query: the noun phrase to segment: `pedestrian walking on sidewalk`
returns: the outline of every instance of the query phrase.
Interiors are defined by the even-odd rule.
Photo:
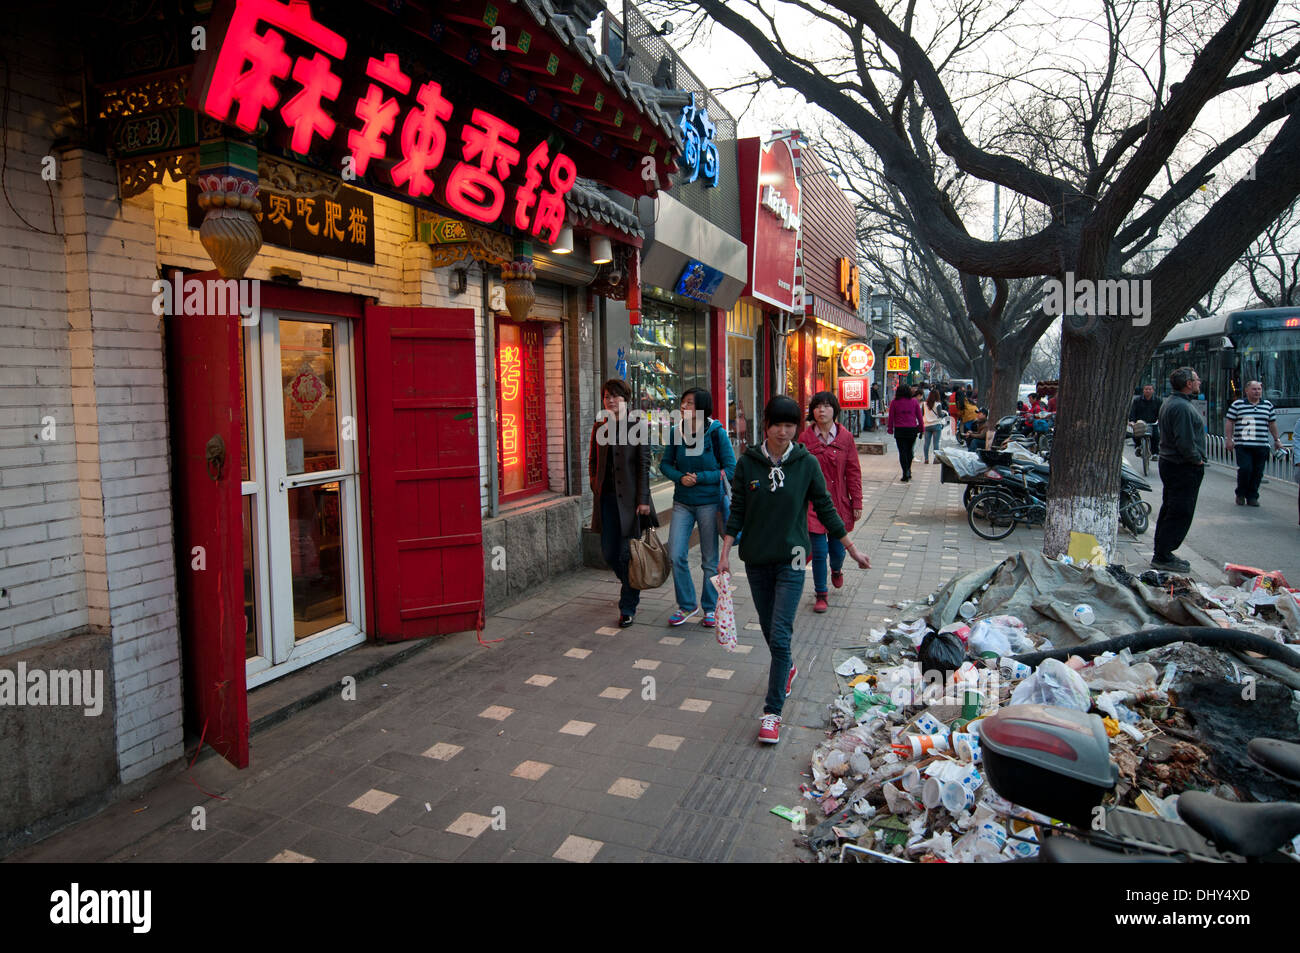
[[[944,422],[948,415],[944,409],[938,388],[933,388],[926,399],[924,409],[923,423],[924,427],[923,450],[923,456],[926,464],[930,464],[932,450],[937,454],[940,445],[942,432],[945,426]],[[936,455],[934,462],[938,463]]]
[[[602,385],[602,402],[604,410],[593,427],[589,448],[589,482],[593,495],[592,530],[600,533],[602,555],[621,583],[619,627],[631,626],[639,604],[640,591],[631,586],[629,581],[630,539],[639,535],[640,518],[652,515],[649,485],[649,439],[641,439],[644,428],[633,427],[628,420],[628,403],[632,395],[629,386],[621,379],[611,378]]]
[[[818,461],[829,493],[846,530],[851,532],[862,513],[862,474],[855,441],[847,428],[839,426],[840,405],[834,394],[824,390],[812,396],[808,418],[812,424],[803,431],[799,440]],[[814,612],[825,612],[828,608],[827,568],[829,562],[830,582],[837,590],[843,586],[842,569],[846,551],[839,541],[829,537],[827,530],[810,505],[807,518],[810,537],[815,600]]]
[[[1227,412],[1225,423],[1225,451],[1235,454],[1238,471],[1235,495],[1236,505],[1259,506],[1259,489],[1270,454],[1281,447],[1274,406],[1271,402],[1262,399],[1262,382],[1251,380],[1245,384],[1245,397],[1234,401]]]
[[[758,741],[777,743],[783,706],[797,673],[791,654],[794,621],[804,583],[804,566],[810,547],[807,512],[810,503],[831,538],[837,539],[860,568],[870,568],[869,559],[859,552],[848,536],[830,495],[820,466],[806,447],[794,440],[803,415],[794,400],[780,395],[769,400],[764,412],[764,441],[744,453],[736,465],[731,508],[718,565],[719,573],[729,572],[729,556],[737,535],[743,531],[740,551],[760,625],[772,657]]]
[[[711,579],[717,572],[720,506],[724,480],[728,488],[737,463],[724,427],[710,416],[713,410],[710,392],[702,388],[690,388],[683,394],[681,402],[682,428],[672,428],[659,468],[675,484],[669,546],[678,609],[668,618],[671,625],[681,625],[703,610],[702,626],[714,628],[717,593]],[[700,553],[703,578],[700,603],[697,604],[689,562],[690,538],[696,525],[699,529]]]
[[[1173,394],[1161,404],[1158,422],[1160,434],[1159,471],[1163,486],[1162,504],[1155,531],[1152,568],[1186,572],[1190,570],[1190,563],[1176,555],[1175,550],[1185,539],[1192,522],[1206,463],[1205,421],[1191,402],[1200,390],[1200,377],[1192,367],[1181,367],[1172,372],[1169,379]]]
[[[922,429],[924,414],[920,401],[914,397],[910,387],[905,384],[900,384],[890,405],[887,421],[887,432],[894,435],[899,453],[902,476],[901,482],[910,482],[915,442]]]

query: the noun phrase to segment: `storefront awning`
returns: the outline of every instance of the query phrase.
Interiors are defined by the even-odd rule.
[[[868,333],[866,322],[856,314],[841,307],[829,300],[818,297],[810,292],[805,292],[805,313],[815,317],[819,322],[837,327],[856,338],[866,338]]]
[[[673,290],[678,288],[687,269],[701,265],[720,274],[716,287],[706,299],[709,306],[727,310],[734,306],[747,282],[747,246],[664,191],[654,199],[641,199],[639,205],[642,225],[647,236],[641,255],[641,284]]]

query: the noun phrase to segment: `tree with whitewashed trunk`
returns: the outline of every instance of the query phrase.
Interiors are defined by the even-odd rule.
[[[1060,390],[1044,552],[1064,553],[1072,530],[1094,534],[1108,553],[1116,540],[1121,455],[1132,389],[1152,350],[1300,194],[1300,17],[1295,6],[1271,0],[1080,0],[1078,17],[1061,7],[1018,0],[894,0],[650,0],[642,9],[691,19],[697,31],[721,26],[745,43],[760,63],[750,81],[792,89],[831,116],[873,152],[885,177],[904,196],[917,232],[934,252],[965,275],[1004,281],[1043,277],[1063,312]],[[1037,231],[989,240],[942,190],[949,165],[961,174],[1020,197],[1044,215]]]

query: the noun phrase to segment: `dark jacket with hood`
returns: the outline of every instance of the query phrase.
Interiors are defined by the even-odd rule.
[[[804,445],[793,441],[789,454],[779,466],[773,464],[763,450],[764,442],[748,449],[736,464],[730,513],[725,533],[733,537],[744,530],[740,545],[740,557],[744,562],[762,565],[807,561],[812,553],[808,528],[808,509],[809,503],[832,539],[842,539],[847,533],[827,488],[820,464]]]

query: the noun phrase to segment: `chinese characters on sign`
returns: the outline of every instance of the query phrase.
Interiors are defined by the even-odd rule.
[[[887,356],[886,372],[891,373],[907,373],[910,369],[910,358],[906,356]]]
[[[375,262],[374,229],[374,200],[371,194],[343,186],[335,196],[293,196],[262,188],[259,193],[262,210],[257,216],[265,244],[368,264]],[[198,187],[190,182],[187,191],[188,226],[198,229],[205,215],[198,205]]]
[[[840,378],[838,383],[839,391],[839,401],[842,408],[847,409],[861,409],[869,406],[869,395],[866,378]]]
[[[522,380],[523,370],[521,333],[517,325],[502,323],[498,330],[498,363],[500,431],[501,494],[507,494],[523,490],[526,482],[523,427],[524,407]]]
[[[854,343],[845,347],[841,355],[841,367],[845,375],[860,377],[871,373],[875,363],[874,351],[867,345],[860,343]]]
[[[291,134],[290,149],[301,156],[331,143],[348,155],[352,172],[383,187],[402,191],[408,199],[433,199],[471,220],[493,225],[509,210],[512,225],[550,243],[557,242],[564,215],[564,198],[577,180],[576,163],[545,140],[532,146],[521,164],[521,129],[483,108],[471,108],[467,122],[450,123],[458,108],[439,83],[429,80],[416,85],[394,52],[363,62],[343,62],[349,45],[343,37],[313,20],[308,3],[282,3],[275,0],[238,0],[205,87],[199,92],[199,109],[211,117],[253,133],[266,110],[276,110],[284,96],[276,81],[291,80],[298,88],[278,112]],[[366,92],[349,105],[336,103],[345,79],[358,79],[349,88],[365,86]],[[317,51],[293,58],[285,52],[286,33]],[[317,226],[339,231],[352,225],[344,219],[324,217]],[[710,139],[715,177],[717,151]]]
[[[850,306],[856,311],[859,307],[860,297],[860,278],[859,267],[848,258],[840,258],[838,263],[839,269],[839,288],[841,295]]]
[[[696,107],[695,96],[692,92],[689,104],[683,107],[678,125],[683,138],[682,172],[682,185],[693,182],[702,175],[707,186],[718,187],[720,178],[719,153],[715,140],[716,126],[709,118],[706,107]]]

